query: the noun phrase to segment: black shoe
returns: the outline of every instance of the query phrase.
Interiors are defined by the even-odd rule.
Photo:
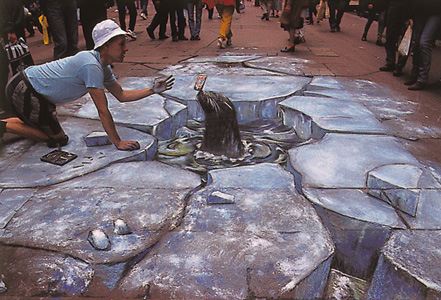
[[[264,13],[261,18],[261,20],[267,19],[266,18],[266,13]]]
[[[194,40],[201,40],[200,36],[198,35],[194,37]]]
[[[336,32],[336,28],[335,27],[331,27],[330,32]]]
[[[404,82],[404,85],[408,86],[415,85],[413,84],[417,83],[417,79],[414,77],[410,77],[412,78]]]
[[[387,64],[379,68],[380,71],[385,72],[393,72],[395,70],[395,66],[393,65]]]
[[[397,77],[401,77],[403,74],[403,72],[401,68],[396,68],[393,72],[393,76]]]
[[[47,142],[47,146],[50,148],[53,148],[60,147],[64,146],[68,144],[69,138],[67,135],[62,136],[64,137],[58,139],[54,139],[50,138]]]
[[[181,40],[188,40],[188,38],[183,35],[181,36],[179,36],[178,39]]]
[[[159,38],[159,40],[164,40],[170,37],[166,35],[160,35]]]
[[[178,42],[179,40],[177,36],[173,36],[172,39],[173,42]]]
[[[421,90],[425,89],[426,85],[425,83],[418,81],[416,83],[408,87],[408,90],[415,91]]]
[[[336,26],[335,30],[337,31],[335,32],[341,32],[341,30],[340,26]]]
[[[194,41],[195,39],[194,35],[193,37],[192,35],[190,38],[191,41]]]
[[[363,41],[367,41],[367,38],[364,34],[361,39]]]
[[[151,28],[147,27],[146,29],[147,33],[150,38],[150,39],[155,40],[155,37],[154,32]]]
[[[376,44],[378,46],[384,46],[384,44],[381,39],[377,39]]]

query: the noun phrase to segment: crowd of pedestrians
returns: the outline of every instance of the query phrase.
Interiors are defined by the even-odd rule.
[[[220,19],[216,46],[222,49],[232,45],[232,22],[234,13],[240,13],[244,6],[243,1],[254,1],[254,5],[261,8],[263,23],[271,17],[279,17],[281,27],[289,33],[289,43],[281,52],[294,52],[296,45],[306,41],[304,36],[306,24],[312,25],[328,19],[330,33],[342,32],[341,22],[348,7],[350,0],[152,0],[148,11],[149,4],[148,0],[2,0],[0,4],[0,31],[2,45],[0,51],[0,106],[5,106],[4,95],[5,86],[10,75],[8,67],[8,58],[4,50],[5,44],[14,42],[21,38],[26,40],[26,30],[31,37],[37,29],[41,32],[47,31],[53,43],[53,60],[71,56],[78,52],[78,30],[80,22],[87,50],[95,49],[91,31],[97,23],[107,19],[107,12],[110,7],[118,12],[118,23],[130,39],[136,40],[135,25],[138,18],[151,20],[145,29],[149,38],[163,40],[170,38],[173,42],[184,41],[200,41],[203,28],[202,16],[205,8],[208,12],[208,18],[213,19],[214,13]],[[379,68],[382,72],[390,72],[395,76],[401,76],[408,57],[412,57],[411,77],[405,83],[411,91],[427,88],[428,76],[431,65],[432,50],[435,39],[440,37],[441,27],[441,0],[361,0],[358,12],[366,15],[367,21],[361,32],[361,41],[367,41],[369,31],[374,21],[378,21],[376,45],[385,47],[385,64]],[[398,46],[408,27],[413,30],[408,55],[398,54]],[[42,22],[42,16],[47,23]]]

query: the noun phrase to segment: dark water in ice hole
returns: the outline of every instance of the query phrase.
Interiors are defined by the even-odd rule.
[[[265,119],[239,126],[242,142],[244,146],[244,155],[237,158],[230,158],[223,155],[216,155],[206,152],[200,150],[204,133],[204,123],[192,120],[188,121],[187,126],[178,130],[174,139],[165,141],[160,141],[158,147],[158,161],[171,165],[176,165],[184,169],[204,175],[210,170],[232,167],[258,164],[259,163],[270,163],[285,164],[288,156],[287,151],[292,148],[307,143],[298,138],[293,128],[284,125],[280,119]]]

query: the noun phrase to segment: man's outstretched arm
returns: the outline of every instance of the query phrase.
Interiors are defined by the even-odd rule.
[[[140,148],[139,142],[135,141],[126,140],[121,140],[118,134],[112,117],[110,112],[108,108],[108,103],[103,89],[89,88],[89,92],[94,102],[98,112],[98,114],[104,129],[108,136],[110,141],[120,150],[135,150]]]
[[[161,93],[171,89],[174,83],[174,79],[171,75],[164,79],[156,79],[152,88],[148,88],[136,90],[123,90],[119,83],[115,81],[109,89],[110,93],[121,102],[127,102],[136,101],[149,96],[156,93]]]

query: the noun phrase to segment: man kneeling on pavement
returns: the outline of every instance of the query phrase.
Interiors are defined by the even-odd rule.
[[[93,30],[92,34],[95,45],[94,50],[80,52],[74,56],[54,61],[38,66],[32,66],[12,77],[6,88],[7,97],[17,117],[3,119],[0,123],[0,132],[2,125],[7,132],[47,143],[50,148],[68,144],[68,137],[61,127],[56,115],[56,105],[73,101],[89,93],[94,102],[103,126],[111,142],[120,150],[135,150],[140,148],[138,141],[122,140],[118,134],[109,109],[105,92],[105,88],[121,102],[127,102],[139,100],[155,93],[161,93],[172,88],[175,79],[171,76],[162,80],[155,81],[153,87],[137,90],[124,90],[116,80],[110,65],[117,62],[122,62],[127,51],[126,34],[113,20],[106,20],[97,24]]]

